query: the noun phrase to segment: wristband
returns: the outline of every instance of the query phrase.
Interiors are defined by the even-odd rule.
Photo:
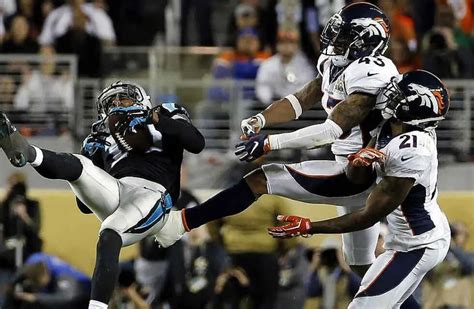
[[[302,113],[302,108],[300,103],[298,99],[295,95],[291,94],[285,97],[289,102],[294,110],[296,116],[295,119],[298,119],[299,117]]]
[[[264,127],[266,123],[266,120],[263,114],[261,113],[259,113],[254,116],[253,117],[257,118],[260,123],[261,127],[261,128],[265,128]]]

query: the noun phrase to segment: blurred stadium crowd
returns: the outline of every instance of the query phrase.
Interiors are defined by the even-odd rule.
[[[15,122],[30,124],[35,121],[33,112],[46,114],[53,126],[39,134],[57,134],[68,130],[70,114],[74,104],[74,78],[105,78],[109,70],[104,61],[104,50],[116,46],[215,46],[224,48],[206,69],[215,81],[232,79],[255,81],[255,85],[242,87],[242,98],[257,101],[264,105],[295,91],[316,75],[314,64],[320,51],[319,35],[329,17],[351,0],[245,0],[237,1],[171,0],[0,0],[0,54],[36,54],[44,57],[40,65],[32,66],[27,58],[8,58],[0,71],[0,108],[12,112]],[[343,259],[338,238],[326,238],[318,248],[309,248],[300,243],[289,241],[281,242],[269,237],[264,228],[274,223],[276,213],[288,213],[277,200],[264,200],[265,207],[254,206],[244,213],[193,231],[184,239],[167,250],[159,248],[151,238],[140,242],[139,257],[123,265],[112,308],[203,308],[302,308],[306,304],[310,308],[345,308],[356,291],[360,280],[349,268]],[[56,257],[41,252],[39,203],[28,197],[26,182],[21,174],[10,175],[1,208],[0,262],[1,302],[7,308],[83,308],[89,297],[90,278]],[[388,54],[402,73],[417,68],[426,69],[445,79],[474,79],[474,0],[381,0],[369,1],[381,7],[392,22],[392,36]],[[470,308],[474,268],[474,253],[465,250],[469,234],[464,223],[452,222],[452,247],[445,262],[430,274],[415,295],[425,308]],[[225,102],[233,95],[230,91],[216,82],[206,93],[208,101]],[[189,191],[183,190],[178,208],[191,207],[199,202]],[[68,58],[52,60],[56,54],[73,54],[77,56],[77,73],[72,70]],[[22,134],[31,129],[26,125]]]
[[[211,130],[222,126],[216,120],[228,121],[232,117],[237,117],[227,102],[234,102],[243,107],[243,101],[251,102],[260,109],[272,101],[295,91],[316,75],[315,64],[320,51],[319,35],[330,16],[350,0],[303,0],[299,1],[279,0],[206,1],[202,0],[90,0],[2,0],[0,6],[0,106],[20,128],[24,135],[54,135],[72,131],[72,135],[79,140],[87,135],[88,130],[79,130],[78,118],[88,125],[93,118],[84,118],[92,108],[94,97],[112,78],[145,79],[145,87],[153,97],[151,101],[176,100],[194,112],[193,117],[217,122],[198,127]],[[443,79],[456,80],[459,86],[452,88],[453,94],[452,114],[460,112],[462,121],[471,122],[464,99],[470,94],[463,91],[470,86],[465,82],[474,77],[473,0],[377,0],[372,2],[380,6],[390,18],[392,27],[391,43],[387,52],[402,73],[417,68],[427,69]],[[459,121],[453,125],[445,123],[451,129],[462,129],[466,132],[440,134],[440,138],[458,136],[454,148],[450,140],[447,149],[455,149],[457,159],[465,160],[470,147],[470,126]],[[215,146],[212,139],[207,143],[210,148],[228,149],[229,144]],[[158,55],[148,52],[154,48],[164,52]],[[194,83],[181,83],[190,77]]]
[[[79,56],[79,72],[81,76],[96,77],[101,75],[100,61],[102,49],[107,46],[148,46],[160,44],[211,46],[230,46],[234,51],[221,54],[219,60],[242,63],[249,59],[255,59],[255,66],[232,70],[236,78],[255,79],[259,64],[278,50],[277,45],[279,41],[300,43],[305,56],[313,63],[319,52],[319,35],[327,20],[345,4],[358,1],[336,0],[332,1],[318,0],[285,1],[269,0],[265,1],[253,0],[236,1],[170,0],[139,0],[135,1],[119,0],[3,0],[0,4],[0,37],[2,53],[24,54],[47,53],[55,52],[59,54],[70,53]],[[419,0],[415,1],[399,0],[371,0],[389,16],[392,26],[391,44],[389,54],[402,73],[415,68],[423,68],[431,71],[442,78],[473,78],[474,71],[472,62],[474,18],[472,0]],[[218,69],[216,75],[220,76]]]

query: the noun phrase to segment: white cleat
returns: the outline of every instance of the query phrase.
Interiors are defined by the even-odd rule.
[[[159,243],[161,247],[166,248],[172,245],[182,238],[186,231],[182,219],[182,211],[176,211],[172,210],[168,215],[167,220],[162,228],[158,233],[153,236],[155,236],[155,240]]]

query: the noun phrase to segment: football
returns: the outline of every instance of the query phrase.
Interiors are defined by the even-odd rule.
[[[108,116],[108,124],[110,132],[112,136],[121,150],[128,152],[144,153],[149,150],[152,144],[152,137],[149,131],[145,126],[141,125],[137,126],[135,132],[128,129],[128,124],[132,121],[134,117],[132,115],[124,113],[114,113]]]

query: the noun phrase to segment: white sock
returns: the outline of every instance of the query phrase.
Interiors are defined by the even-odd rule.
[[[88,309],[107,309],[108,307],[108,305],[98,301],[94,300],[90,300],[89,304]]]
[[[37,167],[41,165],[43,161],[43,154],[42,150],[37,147],[32,145],[33,149],[34,148],[36,155],[35,160],[29,164],[33,167]]]

